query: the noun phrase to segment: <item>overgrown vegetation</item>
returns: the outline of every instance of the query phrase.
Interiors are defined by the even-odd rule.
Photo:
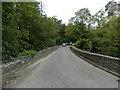
[[[62,22],[54,17],[47,17],[47,15],[42,13],[41,10],[42,8],[39,7],[40,3],[36,2],[15,2],[17,3],[11,2],[3,2],[2,5],[2,58],[3,60],[25,55],[32,54],[36,52],[55,45],[61,43],[60,40],[61,36],[59,35],[61,26],[62,26]]]
[[[25,51],[19,54],[18,56],[23,56],[32,55],[32,56],[36,54],[37,52],[38,51],[30,50],[29,51]]]
[[[99,11],[94,15],[91,15],[91,14],[88,8],[84,8],[76,12],[75,13],[75,17],[72,17],[69,21],[69,23],[65,30],[66,34],[65,32],[66,38],[66,42],[72,42],[76,44],[74,45],[78,48],[83,50],[92,52],[101,54],[108,55],[120,58],[120,24],[120,15],[118,15],[120,6],[120,5],[116,3],[118,2],[110,1],[104,8]]]
[[[113,1],[110,1],[104,8],[99,11],[94,15],[91,15],[91,14],[88,8],[84,8],[75,12],[75,17],[73,17],[69,20],[69,24],[68,25],[62,24],[62,20],[59,20],[55,17],[49,17],[48,18],[46,14],[43,14],[43,10],[39,7],[40,3],[36,2],[15,2],[17,3],[11,2],[3,2],[2,5],[2,60],[14,58],[15,57],[33,54],[48,47],[54,46],[54,45],[58,44],[62,44],[63,42],[74,43],[76,47],[83,50],[112,56],[120,58],[120,15],[118,15],[120,9],[120,5]]]

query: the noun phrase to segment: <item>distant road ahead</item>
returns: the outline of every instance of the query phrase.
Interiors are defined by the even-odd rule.
[[[117,77],[114,76],[93,66],[81,59],[74,55],[70,50],[68,46],[66,47],[61,47],[56,51],[52,54],[42,60],[42,61],[33,72],[29,75],[27,77],[22,83],[14,87],[21,88],[117,88],[118,86]]]

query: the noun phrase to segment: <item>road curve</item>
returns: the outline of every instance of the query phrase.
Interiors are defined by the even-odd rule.
[[[24,79],[22,83],[15,86],[15,88],[118,88],[118,86],[117,77],[114,76],[102,70],[95,67],[81,59],[73,54],[70,50],[68,46],[66,47],[61,47],[56,51],[52,54],[42,60],[42,63],[39,64],[36,69],[29,74],[26,79]]]

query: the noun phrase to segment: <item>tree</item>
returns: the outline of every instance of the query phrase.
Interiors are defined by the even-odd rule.
[[[88,25],[90,21],[91,17],[91,14],[88,8],[84,8],[76,12],[75,13],[76,17],[75,15],[75,21],[80,22],[82,22]]]
[[[73,42],[74,43],[78,40],[82,38],[86,37],[87,32],[86,27],[86,25],[84,23],[80,22],[75,22],[74,25],[70,24],[66,27],[65,32],[65,34],[67,42]]]
[[[117,2],[116,2],[113,0],[109,2],[108,3],[105,7],[105,11],[108,13],[108,17],[111,16],[112,16],[116,13],[117,9]]]
[[[80,10],[75,13],[75,17],[73,17],[69,20],[69,24],[70,25],[66,26],[66,34],[65,34],[68,41],[72,41],[74,42],[76,47],[83,50],[92,52],[102,54],[116,57],[120,58],[120,24],[120,16],[116,14],[120,13],[119,12],[119,7],[120,5],[113,1],[111,1],[105,6],[105,10],[104,8],[99,10],[95,15],[91,15],[88,9],[84,9],[86,8]],[[106,13],[107,11],[107,15]],[[84,25],[84,29],[83,27]]]
[[[99,10],[96,14],[95,12],[95,15],[92,16],[92,20],[91,21],[93,25],[93,27],[99,27],[97,28],[104,26],[107,22],[107,16],[106,18],[104,9]]]
[[[57,40],[60,38],[59,35],[59,31],[61,28],[58,23],[58,22],[54,21],[56,20],[52,18],[48,18],[47,15],[41,15],[42,12],[40,12],[39,3],[37,2],[14,2],[16,3],[10,2],[3,2],[2,14],[3,20],[2,25],[3,23],[2,32],[3,32],[2,35],[3,40],[2,41],[2,47],[3,51],[2,52],[3,56],[2,59],[9,59],[20,56],[21,55],[31,54],[37,51],[39,51],[48,47],[50,47],[56,45]]]

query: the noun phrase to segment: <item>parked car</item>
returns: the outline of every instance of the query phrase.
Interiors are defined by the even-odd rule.
[[[68,43],[71,45],[72,45],[72,42]]]
[[[71,45],[74,46],[74,43]]]
[[[67,45],[64,43],[61,45],[64,47]]]

